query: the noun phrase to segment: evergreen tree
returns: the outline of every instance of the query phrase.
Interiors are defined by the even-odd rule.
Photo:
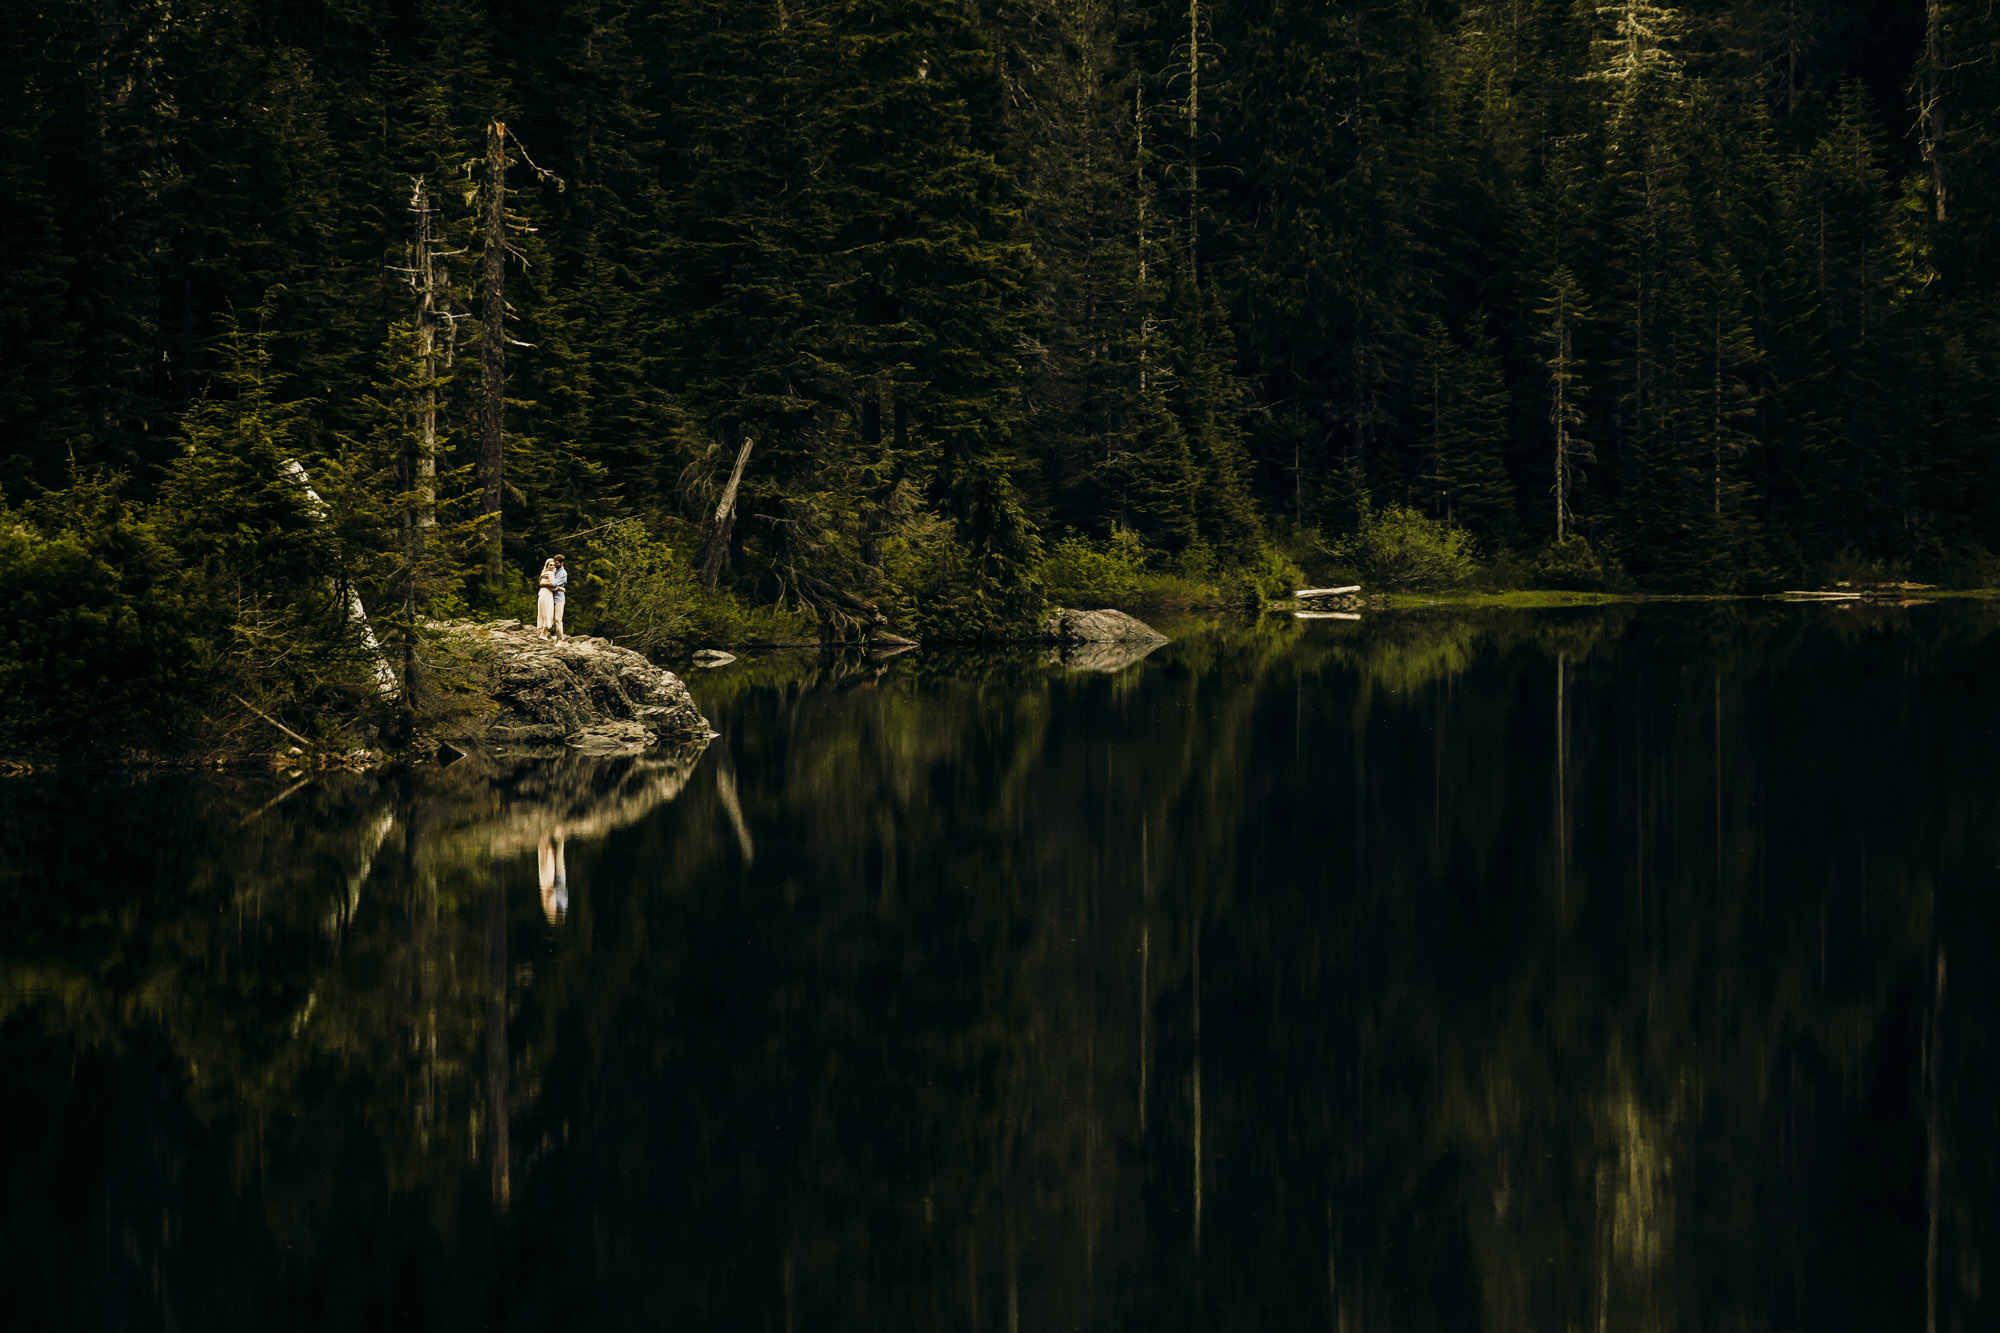
[[[1424,419],[1422,498],[1431,517],[1474,532],[1488,551],[1507,549],[1518,541],[1514,488],[1502,462],[1508,438],[1508,399],[1503,370],[1491,342],[1475,323],[1470,345],[1461,347],[1440,319],[1432,315],[1427,326],[1417,370],[1419,400]]]

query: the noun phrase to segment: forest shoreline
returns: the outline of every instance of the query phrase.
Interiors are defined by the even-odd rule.
[[[302,745],[300,735],[253,708],[228,733],[232,738],[246,730],[269,730],[272,743],[252,746],[237,739],[173,749],[134,744],[110,750],[59,748],[0,753],[0,779],[53,774],[165,775],[175,773],[268,771],[305,782],[315,775],[455,762],[474,738],[463,727],[426,727],[401,744],[376,738],[354,745],[350,717],[333,732]],[[2000,588],[1907,588],[1747,593],[1672,593],[1554,589],[1394,591],[1366,593],[1362,613],[1464,613],[1593,609],[1626,606],[1716,603],[1812,603],[1903,608],[1936,602],[2000,600]],[[947,651],[966,647],[968,642],[935,638],[919,644],[899,639],[853,643],[751,634],[740,640],[704,637],[667,652],[640,654],[586,634],[571,639],[642,658],[649,669],[687,691],[696,652],[712,647],[757,654],[856,650],[888,656],[924,648]],[[1160,640],[1179,637],[1189,621],[1207,623],[1236,618],[1285,617],[1305,607],[1297,599],[1277,599],[1254,610],[1229,603],[1135,602],[1131,615],[1151,633],[1156,619],[1177,632]],[[982,641],[997,649],[1029,650],[1068,642],[1048,632]],[[539,746],[554,754],[566,752],[563,738],[543,735],[535,739],[501,738],[502,745]],[[474,709],[503,707],[496,687],[481,688]],[[478,623],[481,629],[519,628],[519,622],[503,619]]]

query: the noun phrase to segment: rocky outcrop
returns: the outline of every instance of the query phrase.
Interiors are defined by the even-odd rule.
[[[593,754],[632,753],[661,741],[703,740],[713,732],[680,679],[640,654],[600,638],[577,635],[561,641],[545,640],[517,620],[484,623],[458,622],[443,628],[471,662],[471,672],[495,706],[483,729],[483,740],[523,743],[560,743]]]
[[[1059,609],[1051,614],[1045,625],[1047,637],[1059,643],[1070,644],[1097,643],[1166,643],[1167,638],[1136,618],[1119,611],[1107,609],[1091,611]]]
[[[1057,645],[1050,652],[1050,662],[1073,670],[1108,673],[1124,670],[1169,640],[1135,617],[1115,610],[1080,611],[1063,609],[1052,613],[1045,625],[1047,637]]]

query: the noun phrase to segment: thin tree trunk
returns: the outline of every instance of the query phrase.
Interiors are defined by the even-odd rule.
[[[1721,483],[1723,395],[1722,363],[1721,310],[1718,304],[1715,313],[1714,374],[1714,407],[1712,460],[1713,517],[1719,523],[1722,516],[1722,487]]]
[[[728,482],[712,516],[697,561],[699,577],[704,591],[711,593],[715,590],[733,526],[734,509],[740,483],[754,443],[752,438],[746,434],[741,445]]]
[[[1921,97],[1921,154],[1930,166],[1935,220],[1944,223],[1947,213],[1944,150],[1945,131],[1940,77],[1943,68],[1942,45],[1942,0],[1926,0],[1926,40]]]
[[[1559,548],[1567,537],[1568,433],[1569,409],[1567,401],[1567,384],[1570,354],[1570,343],[1563,295],[1559,291],[1556,302],[1556,358],[1558,368],[1553,378],[1553,421],[1555,428],[1555,498],[1556,543]]]
[[[1187,116],[1188,128],[1188,263],[1190,287],[1198,286],[1197,254],[1198,236],[1199,145],[1198,98],[1200,54],[1199,31],[1199,0],[1189,0],[1189,42]]]
[[[431,207],[425,181],[420,177],[416,180],[410,208],[417,217],[412,279],[417,296],[415,327],[421,384],[418,427],[421,443],[413,468],[417,505],[414,525],[421,530],[435,526],[437,417],[437,336],[440,302],[444,284],[442,266],[431,233]]]
[[[503,576],[503,544],[502,511],[504,482],[505,306],[504,281],[506,235],[505,124],[496,120],[488,126],[485,172],[482,328],[482,391],[479,419],[479,464],[482,489],[482,513],[486,519],[486,578],[489,589],[497,589]]]
[[[414,732],[418,666],[415,648],[417,620],[429,609],[423,574],[427,561],[427,547],[436,519],[437,341],[438,307],[442,285],[439,262],[431,234],[431,207],[424,178],[415,179],[411,207],[416,219],[411,281],[416,294],[415,331],[420,385],[416,442],[405,470],[415,506],[404,513],[404,593],[402,647],[402,738],[406,743]]]
[[[1443,516],[1446,522],[1450,523],[1450,503],[1444,456],[1442,428],[1442,383],[1441,366],[1433,365],[1432,422],[1433,483],[1436,488],[1433,499],[1434,516]]]
[[[1144,123],[1143,77],[1135,77],[1135,167],[1137,276],[1136,299],[1139,321],[1138,384],[1142,405],[1148,389],[1150,323],[1147,298],[1148,276],[1147,235],[1148,207]]]

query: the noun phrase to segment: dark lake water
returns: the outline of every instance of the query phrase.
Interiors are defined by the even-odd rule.
[[[745,661],[690,681],[721,736],[699,755],[483,762],[336,778],[13,779],[0,784],[0,1322],[10,1329],[693,1329],[1970,1330],[2000,1328],[1994,949],[2000,938],[2000,615],[1969,605],[1880,608],[1751,604],[1196,626],[1120,672],[919,651],[882,663],[788,655]]]

